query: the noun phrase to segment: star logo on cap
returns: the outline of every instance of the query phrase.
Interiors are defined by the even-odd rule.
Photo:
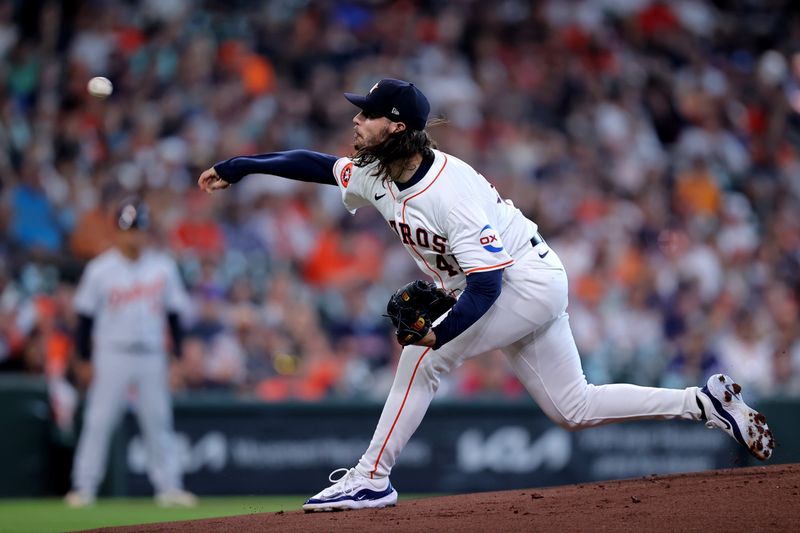
[[[395,115],[399,115],[399,112],[396,107],[393,107],[391,111],[392,114]]]

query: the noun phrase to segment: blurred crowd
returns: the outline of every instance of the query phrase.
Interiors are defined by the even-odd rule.
[[[348,1],[275,0],[270,2],[177,0],[0,1],[0,176],[0,369],[43,374],[60,383],[72,381],[72,295],[83,265],[113,242],[110,214],[122,196],[142,194],[155,214],[154,244],[172,251],[192,297],[183,359],[174,365],[175,391],[216,390],[250,394],[267,401],[386,396],[399,350],[383,312],[389,295],[401,284],[421,276],[385,222],[368,209],[352,217],[341,207],[338,188],[255,175],[213,197],[198,192],[194,180],[209,165],[235,155],[302,148],[349,155],[354,109],[340,93],[365,92],[382,76],[413,80],[430,98],[433,114],[448,121],[430,131],[442,149],[470,163],[532,219],[566,265],[570,280],[570,318],[588,379],[596,383],[619,381],[674,387],[700,384],[713,371],[729,371],[754,394],[800,394],[800,6],[789,0],[652,1],[648,0]],[[443,382],[439,397],[517,398],[525,395],[499,352],[468,361]],[[97,74],[112,79],[115,93],[105,100],[88,95],[85,82]]]

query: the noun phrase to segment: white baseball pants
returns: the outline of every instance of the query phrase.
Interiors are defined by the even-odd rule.
[[[157,493],[182,488],[182,482],[174,445],[172,408],[168,382],[168,365],[166,356],[162,354],[120,354],[98,353],[93,359],[93,380],[89,389],[82,428],[75,457],[72,474],[73,489],[94,496],[105,475],[110,437],[125,411],[130,387],[135,386],[138,391],[136,409],[139,426],[142,432],[147,452],[149,478]]]
[[[628,384],[592,385],[587,383],[566,314],[568,287],[567,275],[559,258],[544,242],[531,248],[504,272],[501,294],[486,314],[466,331],[437,350],[419,346],[407,346],[402,352],[392,387],[370,444],[356,467],[361,474],[370,477],[388,476],[400,453],[422,420],[439,385],[440,376],[460,365],[465,359],[499,348],[506,354],[517,376],[546,415],[561,427],[574,430],[615,422],[644,419],[669,419],[678,418],[699,420],[701,415],[696,399],[697,386],[681,390],[642,387]]]

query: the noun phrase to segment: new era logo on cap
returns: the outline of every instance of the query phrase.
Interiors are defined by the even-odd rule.
[[[352,93],[345,93],[345,98],[358,107],[371,114],[387,118],[396,122],[404,122],[409,129],[421,130],[425,128],[430,110],[430,105],[424,94],[413,84],[406,81],[389,78],[385,78],[376,83],[365,96]]]

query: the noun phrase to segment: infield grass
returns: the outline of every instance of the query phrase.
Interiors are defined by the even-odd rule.
[[[198,506],[190,509],[163,509],[156,506],[151,498],[135,498],[101,499],[92,507],[80,509],[68,508],[61,499],[0,499],[0,532],[6,533],[61,532],[105,527],[239,515],[292,510],[298,510],[305,500],[303,496],[249,496],[245,497],[200,497]]]
[[[91,508],[73,509],[66,506],[61,499],[0,499],[0,533],[49,533],[75,531],[97,528],[171,521],[177,521],[283,511],[298,511],[307,496],[269,496],[205,497],[201,496],[197,507],[189,509],[163,509],[156,506],[152,498],[117,498],[101,499]],[[406,494],[401,500],[424,498],[432,495]]]

